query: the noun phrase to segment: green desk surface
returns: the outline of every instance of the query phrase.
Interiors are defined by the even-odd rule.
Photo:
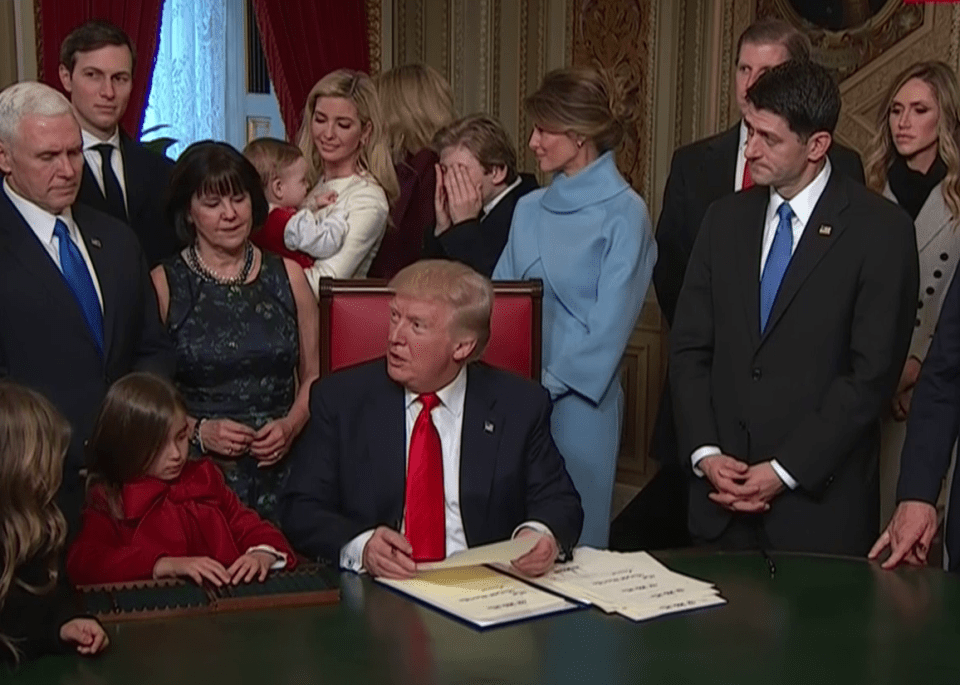
[[[597,683],[834,684],[960,684],[960,579],[932,568],[885,572],[864,560],[774,554],[778,573],[774,579],[759,554],[710,554],[684,551],[656,554],[672,568],[716,583],[729,602],[725,606],[638,623],[591,608],[481,632],[413,602],[367,579],[343,573],[340,605],[215,615],[115,625],[109,628],[112,644],[101,658],[49,657],[25,665],[14,675],[0,671],[0,682],[60,685],[188,685],[195,683],[282,685],[325,683],[454,683],[471,685]]]

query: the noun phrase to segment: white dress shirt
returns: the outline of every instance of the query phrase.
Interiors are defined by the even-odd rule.
[[[119,127],[108,140],[101,140],[85,130],[81,129],[83,144],[83,153],[85,160],[98,184],[101,191],[105,197],[105,189],[101,153],[93,147],[103,143],[111,145],[114,149],[111,159],[111,166],[118,181],[123,197],[125,207],[129,213],[129,207],[125,185],[124,170],[122,155],[120,151],[120,144]]]
[[[77,246],[91,276],[102,311],[103,307],[103,299],[98,276],[81,235],[79,229],[72,218],[71,209],[67,208],[60,214],[55,216],[20,195],[12,189],[8,179],[4,179],[3,184],[4,191],[14,206],[22,216],[50,257],[57,268],[62,272],[59,240],[54,234],[54,227],[57,220],[62,220],[67,227],[70,237]]]
[[[736,169],[734,181],[734,192],[738,192],[742,189],[744,172],[746,164],[745,155],[745,148],[747,140],[747,128],[745,122],[741,119],[739,134],[738,152],[737,156]]]
[[[793,255],[816,205],[825,189],[832,171],[831,164],[827,157],[823,168],[814,179],[793,198],[787,201],[772,187],[769,189],[770,195],[765,219],[760,262],[760,274],[762,275],[779,222],[777,211],[783,202],[788,202],[792,210],[792,218],[791,222],[792,236],[791,256]],[[691,454],[691,461],[695,474],[702,477],[704,473],[696,466],[703,458],[723,454],[718,445],[706,445],[698,448]],[[789,489],[796,489],[798,483],[782,466],[776,459],[771,459],[771,466],[778,476]]]
[[[520,185],[522,179],[519,172],[515,180],[483,206],[483,215],[484,219],[493,209],[507,194]]]
[[[463,415],[467,381],[466,367],[463,367],[452,382],[436,392],[441,403],[430,413],[440,437],[442,453],[445,520],[445,540],[447,556],[467,548],[459,500],[460,490],[460,462]],[[359,572],[363,571],[362,558],[364,548],[374,532],[373,528],[360,534],[345,545],[340,552],[340,567]],[[421,411],[421,405],[418,394],[405,389],[405,417],[406,431],[405,452],[409,461],[410,441],[414,425]],[[530,521],[523,523],[514,530],[514,535],[524,526],[545,534],[553,533],[541,522]],[[401,533],[406,524],[401,522]]]

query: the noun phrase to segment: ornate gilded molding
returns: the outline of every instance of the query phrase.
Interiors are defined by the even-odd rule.
[[[366,0],[367,33],[368,43],[369,65],[369,71],[371,76],[376,76],[381,72],[382,66],[382,0]]]
[[[490,111],[494,117],[500,119],[500,104],[501,62],[500,58],[501,44],[502,16],[501,0],[492,0],[491,6],[492,26],[491,39],[492,43],[491,50],[492,61],[491,70],[491,86],[492,94]]]
[[[872,17],[869,9],[863,9],[860,13],[861,22],[840,30],[830,30],[813,22],[810,17],[801,16],[789,0],[757,0],[757,17],[774,16],[782,17],[804,31],[811,39],[817,61],[836,71],[841,79],[845,79],[871,62],[918,28],[923,23],[924,7],[920,4],[905,4],[900,0],[888,0]]]
[[[517,83],[517,92],[519,107],[518,123],[514,141],[518,149],[518,162],[521,167],[526,168],[525,160],[527,160],[529,150],[523,143],[526,133],[529,129],[529,118],[523,103],[528,93],[527,87],[528,59],[529,7],[529,0],[520,0],[519,29],[519,46],[518,53],[519,65]]]

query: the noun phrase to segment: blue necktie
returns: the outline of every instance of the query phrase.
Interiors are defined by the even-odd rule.
[[[791,258],[793,240],[791,219],[793,215],[793,211],[787,202],[783,202],[777,210],[779,221],[761,278],[760,285],[760,333],[764,332],[768,320],[782,280]]]
[[[102,357],[103,353],[103,324],[101,308],[95,287],[88,268],[77,245],[71,239],[66,225],[61,219],[57,219],[54,228],[54,235],[58,238],[60,262],[63,275],[79,304],[92,336]]]

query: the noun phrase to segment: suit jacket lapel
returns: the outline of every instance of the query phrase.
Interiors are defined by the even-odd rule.
[[[834,170],[805,228],[785,273],[778,292],[761,342],[767,338],[805,281],[823,257],[840,238],[845,227],[840,218],[840,213],[848,204],[846,191],[842,183],[843,176]],[[830,230],[828,235],[820,235],[820,226],[829,226]]]
[[[74,320],[74,324],[82,329],[87,340],[95,347],[94,342],[77,300],[60,270],[26,221],[10,201],[5,192],[0,189],[0,234],[5,234],[8,246],[14,258],[21,263],[29,274],[34,275],[37,283],[47,291],[50,297],[49,310],[60,312]]]
[[[708,204],[733,192],[739,144],[739,122],[736,125],[717,138],[709,148],[709,155],[703,162],[705,167],[711,171],[706,176],[708,185],[705,189],[704,196],[709,199]]]
[[[78,198],[79,201],[101,211],[106,211],[106,199],[100,186],[93,174],[88,162],[84,159],[81,188]]]
[[[496,401],[489,391],[484,367],[472,364],[467,367],[467,383],[462,424],[460,466],[460,503],[465,535],[468,546],[472,545],[474,540],[481,539],[484,524],[491,517],[490,504],[493,500],[493,478],[496,468],[499,442],[503,429],[503,417],[496,408]],[[482,510],[478,510],[472,506],[474,502],[483,502]],[[474,496],[465,496],[471,492]]]
[[[406,477],[406,433],[404,395],[403,389],[388,377],[385,360],[382,367],[383,375],[383,387],[381,391],[374,393],[370,411],[366,413],[366,431],[369,441],[370,450],[369,454],[370,478],[375,484],[376,491],[373,502],[388,502],[389,506],[383,524],[398,528],[403,511]]]
[[[73,216],[85,244],[87,252],[93,264],[103,301],[103,322],[104,360],[109,359],[109,355],[117,318],[116,306],[119,300],[121,284],[117,282],[110,267],[109,253],[113,246],[107,243],[96,222],[91,221],[86,209],[81,205],[73,205]]]
[[[748,329],[755,349],[759,343],[760,338],[759,327],[759,297],[760,261],[766,211],[769,200],[769,190],[764,187],[756,187],[743,192],[744,210],[731,229],[738,232],[735,269],[740,273],[743,300]]]
[[[138,180],[143,178],[136,170],[136,152],[133,148],[135,144],[129,136],[121,129],[120,134],[120,149],[123,163],[124,183],[127,205],[127,213],[130,218],[137,216],[145,198],[141,184]]]
[[[928,245],[945,229],[950,226],[951,220],[950,212],[945,203],[942,192],[942,181],[931,192],[921,209],[915,222],[918,251],[922,251]]]

